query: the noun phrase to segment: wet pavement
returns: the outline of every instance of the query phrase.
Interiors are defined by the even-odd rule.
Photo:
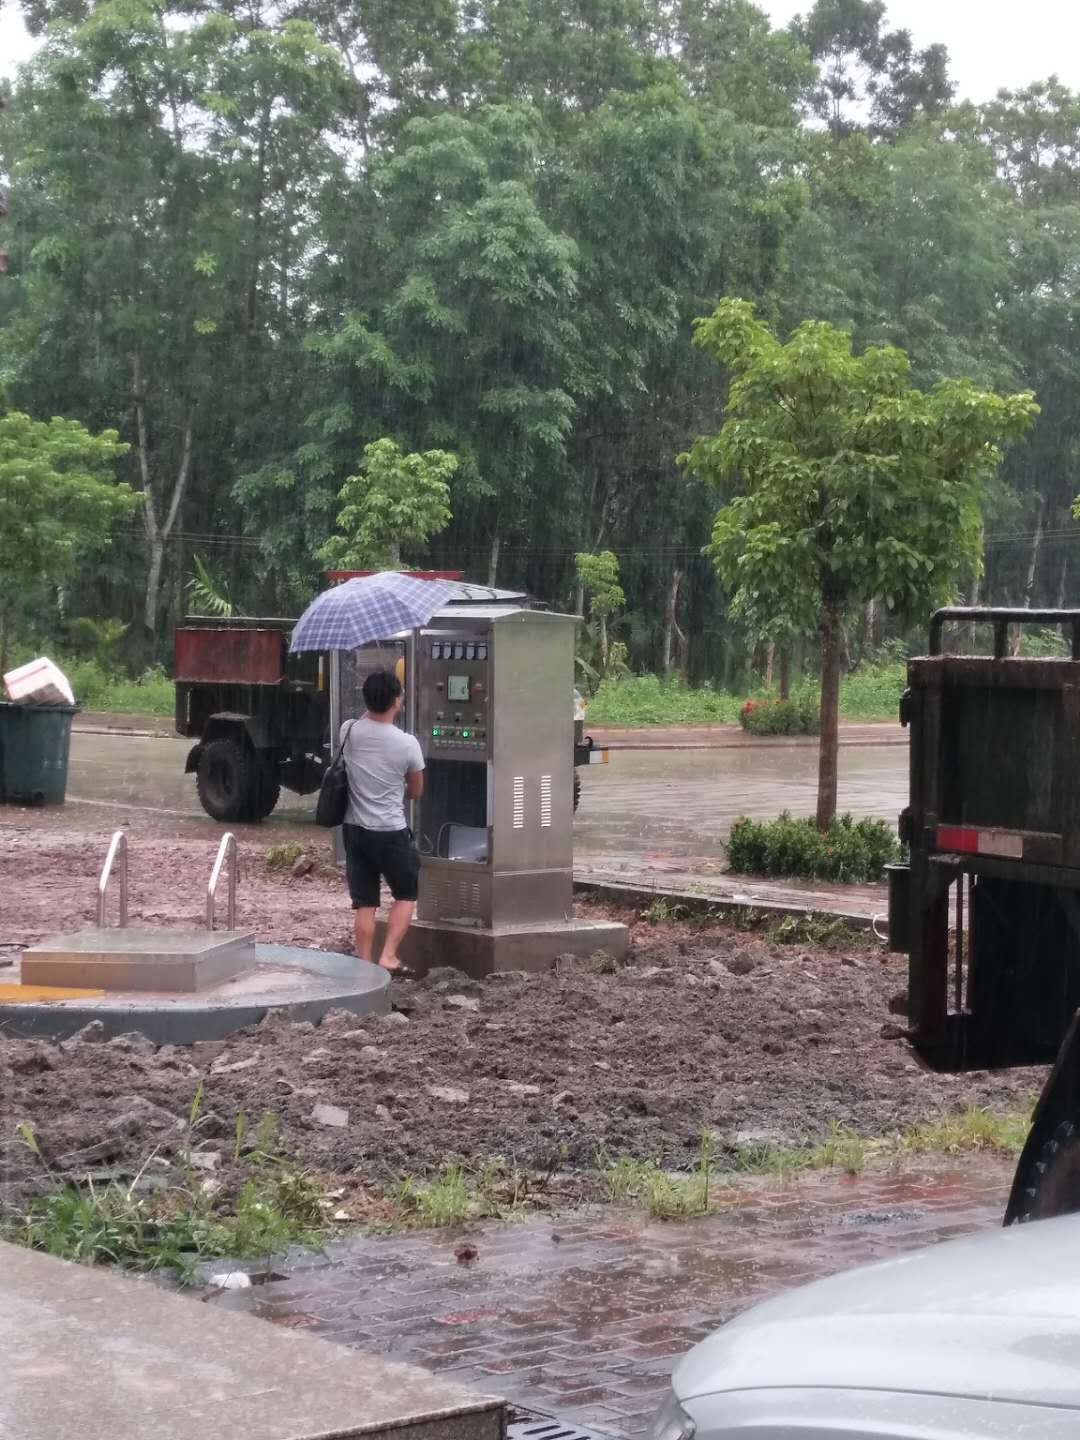
[[[737,816],[771,817],[786,809],[795,814],[813,814],[816,797],[817,757],[813,744],[772,743],[731,748],[615,751],[608,766],[591,766],[583,777],[583,797],[575,825],[575,851],[595,870],[617,871],[627,865],[636,873],[662,874],[664,870],[706,877],[724,863],[722,841]],[[67,803],[100,813],[102,826],[127,822],[132,828],[215,834],[221,829],[199,808],[193,776],[183,774],[190,742],[178,737],[79,731],[73,735]],[[890,742],[845,746],[841,750],[839,803],[841,811],[893,819],[907,800],[907,747]],[[285,838],[311,839],[313,798],[284,793],[277,809],[263,826],[241,828],[272,842]]]
[[[720,1213],[676,1224],[620,1212],[477,1226],[463,1232],[430,1232],[341,1241],[276,1283],[226,1294],[216,1303],[445,1374],[535,1410],[629,1437],[643,1433],[665,1392],[673,1365],[688,1348],[739,1311],[782,1290],[840,1270],[1000,1223],[1011,1176],[1011,1161],[971,1156],[959,1164],[889,1169],[852,1177],[831,1172],[796,1180],[739,1181]],[[464,1239],[477,1254],[462,1264]]]

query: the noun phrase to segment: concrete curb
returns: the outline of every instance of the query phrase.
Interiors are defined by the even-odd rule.
[[[885,914],[884,910],[871,914],[850,908],[801,905],[764,899],[738,899],[643,885],[594,880],[574,879],[574,893],[620,904],[648,905],[658,900],[672,901],[685,909],[689,916],[760,914],[778,918],[790,917],[801,918],[818,917],[842,920],[853,929],[864,930],[872,929],[875,916]]]

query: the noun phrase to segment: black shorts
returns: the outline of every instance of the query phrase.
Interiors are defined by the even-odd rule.
[[[391,831],[377,831],[350,824],[343,824],[343,832],[348,886],[353,909],[378,907],[380,895],[380,879],[385,878],[394,899],[415,901],[417,897],[420,858],[409,830]]]

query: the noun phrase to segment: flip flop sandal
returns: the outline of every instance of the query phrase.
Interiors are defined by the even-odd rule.
[[[419,972],[400,962],[396,967],[392,968],[381,966],[386,972],[390,976],[395,979],[405,979],[414,980],[419,978]]]

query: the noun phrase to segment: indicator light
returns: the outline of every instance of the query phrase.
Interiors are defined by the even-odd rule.
[[[471,731],[468,729],[464,729],[461,733],[463,738],[468,739],[471,735]]]
[[[437,736],[441,735],[442,731],[439,726],[432,727],[432,735]]]

